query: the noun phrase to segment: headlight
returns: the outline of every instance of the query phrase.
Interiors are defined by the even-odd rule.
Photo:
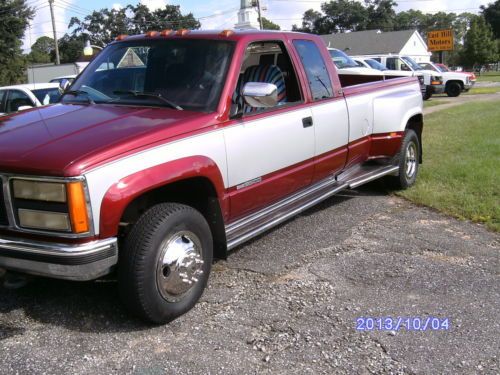
[[[14,197],[17,199],[22,199],[43,201],[50,202],[58,202],[62,203],[66,202],[66,188],[64,183],[41,182],[28,180],[13,180],[13,185]]]
[[[436,76],[432,76],[431,79],[431,85],[441,85],[443,81],[442,82],[442,77]]]
[[[81,234],[90,233],[91,229],[90,222],[90,213],[86,197],[84,182],[80,181],[68,182],[36,181],[37,180],[12,179],[13,202],[13,206],[16,211],[18,220],[18,226],[22,228],[65,232],[69,232],[75,234]]]

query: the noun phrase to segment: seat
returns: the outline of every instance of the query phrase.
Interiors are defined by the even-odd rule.
[[[287,97],[285,79],[283,72],[275,65],[254,65],[246,69],[244,73],[240,78],[236,92],[235,103],[239,104],[241,109],[243,106],[243,113],[247,113],[256,111],[259,109],[248,106],[245,102],[242,95],[242,91],[245,84],[249,82],[253,82],[268,83],[276,85],[278,89],[278,102],[282,104],[287,102]]]

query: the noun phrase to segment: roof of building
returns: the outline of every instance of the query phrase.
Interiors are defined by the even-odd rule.
[[[369,31],[365,31],[325,35],[321,35],[327,46],[345,51],[350,55],[388,54],[396,54],[400,52],[407,43],[416,30],[407,30],[391,32],[381,32],[374,29]]]

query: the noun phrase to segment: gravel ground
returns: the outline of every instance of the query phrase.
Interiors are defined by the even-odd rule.
[[[478,225],[458,221],[389,195],[376,183],[366,188],[337,196],[233,252],[227,261],[215,263],[209,286],[200,303],[189,313],[169,325],[158,327],[147,326],[125,314],[121,307],[114,282],[76,283],[38,279],[19,290],[0,289],[0,373],[94,374],[98,373],[143,374],[395,374],[499,374],[500,328],[499,236]],[[450,318],[450,329],[446,331],[355,331],[355,319],[362,316],[429,317]]]

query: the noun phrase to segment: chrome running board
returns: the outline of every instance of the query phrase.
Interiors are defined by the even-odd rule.
[[[226,228],[227,248],[230,250],[251,239],[282,223],[341,191],[349,188],[353,189],[378,178],[391,174],[397,173],[399,167],[391,166],[368,166],[360,167],[358,166],[343,173],[336,178],[330,177],[304,189],[272,205],[227,225]]]

